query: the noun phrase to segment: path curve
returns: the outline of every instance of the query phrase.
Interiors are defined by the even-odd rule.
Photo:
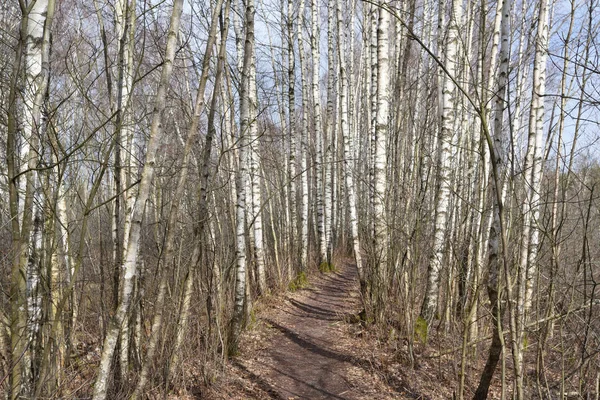
[[[367,361],[359,357],[355,344],[359,339],[350,335],[347,322],[350,316],[357,314],[361,310],[360,297],[355,266],[345,262],[336,272],[317,276],[307,288],[286,296],[285,304],[266,310],[259,315],[259,330],[266,330],[265,336],[254,337],[255,343],[260,342],[262,347],[250,357],[241,354],[235,362],[236,367],[245,375],[260,386],[264,398],[285,399],[382,399],[405,398],[384,383]]]

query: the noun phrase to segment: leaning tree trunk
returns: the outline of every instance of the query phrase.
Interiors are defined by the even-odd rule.
[[[108,380],[117,340],[124,322],[128,316],[128,311],[132,296],[133,286],[137,272],[137,266],[138,250],[140,245],[141,227],[146,202],[149,195],[155,173],[156,156],[163,134],[163,116],[166,105],[166,96],[173,66],[183,4],[183,0],[175,0],[174,3],[167,36],[166,51],[159,84],[155,98],[150,136],[134,209],[132,214],[131,225],[124,263],[120,302],[116,312],[109,324],[106,337],[104,341],[98,373],[94,387],[93,399],[97,400],[106,398],[108,394]]]
[[[117,95],[116,138],[118,142],[115,151],[115,199],[113,213],[114,269],[114,293],[115,299],[114,304],[115,310],[118,304],[119,286],[127,244],[136,192],[135,188],[131,188],[133,179],[132,162],[134,129],[131,105],[131,99],[133,88],[134,65],[133,61],[135,41],[135,0],[119,0],[115,8],[116,12],[115,25],[117,40]],[[122,328],[120,336],[119,358],[121,379],[126,380],[128,376],[129,364],[130,336],[129,323],[125,323]],[[120,236],[121,203],[124,207],[123,213],[124,218],[122,243]],[[122,157],[121,147],[125,150]]]
[[[224,0],[218,0],[213,11],[208,39],[202,65],[202,70],[195,102],[194,111],[188,132],[181,164],[177,186],[171,204],[167,226],[164,255],[158,272],[159,290],[155,304],[155,314],[153,319],[151,335],[147,347],[148,349],[136,388],[130,400],[138,398],[143,394],[149,376],[150,368],[154,362],[162,328],[162,321],[168,281],[167,269],[172,263],[174,252],[176,226],[179,212],[179,206],[185,191],[192,148],[199,130],[198,127],[204,104],[204,93],[208,77],[212,50],[215,42],[218,23],[218,18],[221,14],[221,7]],[[212,141],[212,130],[209,128],[205,142],[205,153],[207,150],[209,158]],[[206,186],[201,184],[201,192],[204,187],[204,197],[206,197]],[[220,87],[220,82],[215,81],[215,87]],[[217,71],[217,76],[220,80],[221,71]],[[204,215],[200,219],[204,221]],[[214,93],[219,93],[216,89]]]

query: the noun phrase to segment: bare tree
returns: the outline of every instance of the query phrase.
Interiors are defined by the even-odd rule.
[[[137,261],[142,221],[151,186],[155,173],[156,156],[163,133],[162,121],[166,103],[166,95],[172,71],[183,4],[183,0],[175,0],[167,36],[166,55],[159,85],[156,93],[152,121],[152,127],[144,165],[141,175],[141,179],[134,208],[124,264],[124,273],[121,291],[121,297],[117,311],[110,322],[103,347],[100,366],[94,389],[94,399],[103,399],[107,397],[109,372],[116,345],[117,340],[124,322],[127,317],[133,289],[134,280],[137,273]]]

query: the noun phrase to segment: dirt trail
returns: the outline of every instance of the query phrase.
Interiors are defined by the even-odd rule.
[[[349,315],[355,315],[361,308],[355,267],[345,263],[334,273],[324,274],[315,278],[308,287],[286,297],[285,303],[258,314],[258,327],[245,338],[247,346],[251,350],[242,352],[234,363],[235,367],[244,378],[253,382],[260,389],[244,398],[306,399],[388,399],[405,397],[386,384],[365,359],[359,356],[358,345],[361,339],[350,333],[348,321]]]

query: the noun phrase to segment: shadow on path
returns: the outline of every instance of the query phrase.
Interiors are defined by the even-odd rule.
[[[346,263],[335,273],[318,276],[310,287],[288,296],[286,304],[272,309],[270,313],[261,318],[267,327],[271,328],[271,339],[258,356],[248,360],[237,359],[234,363],[241,372],[255,382],[265,394],[274,399],[372,399],[405,398],[407,389],[400,380],[392,379],[389,385],[377,374],[369,361],[353,355],[354,349],[353,341],[357,339],[349,335],[344,321],[348,315],[355,314],[361,309],[358,285],[355,267]],[[410,398],[417,398],[410,394]]]

